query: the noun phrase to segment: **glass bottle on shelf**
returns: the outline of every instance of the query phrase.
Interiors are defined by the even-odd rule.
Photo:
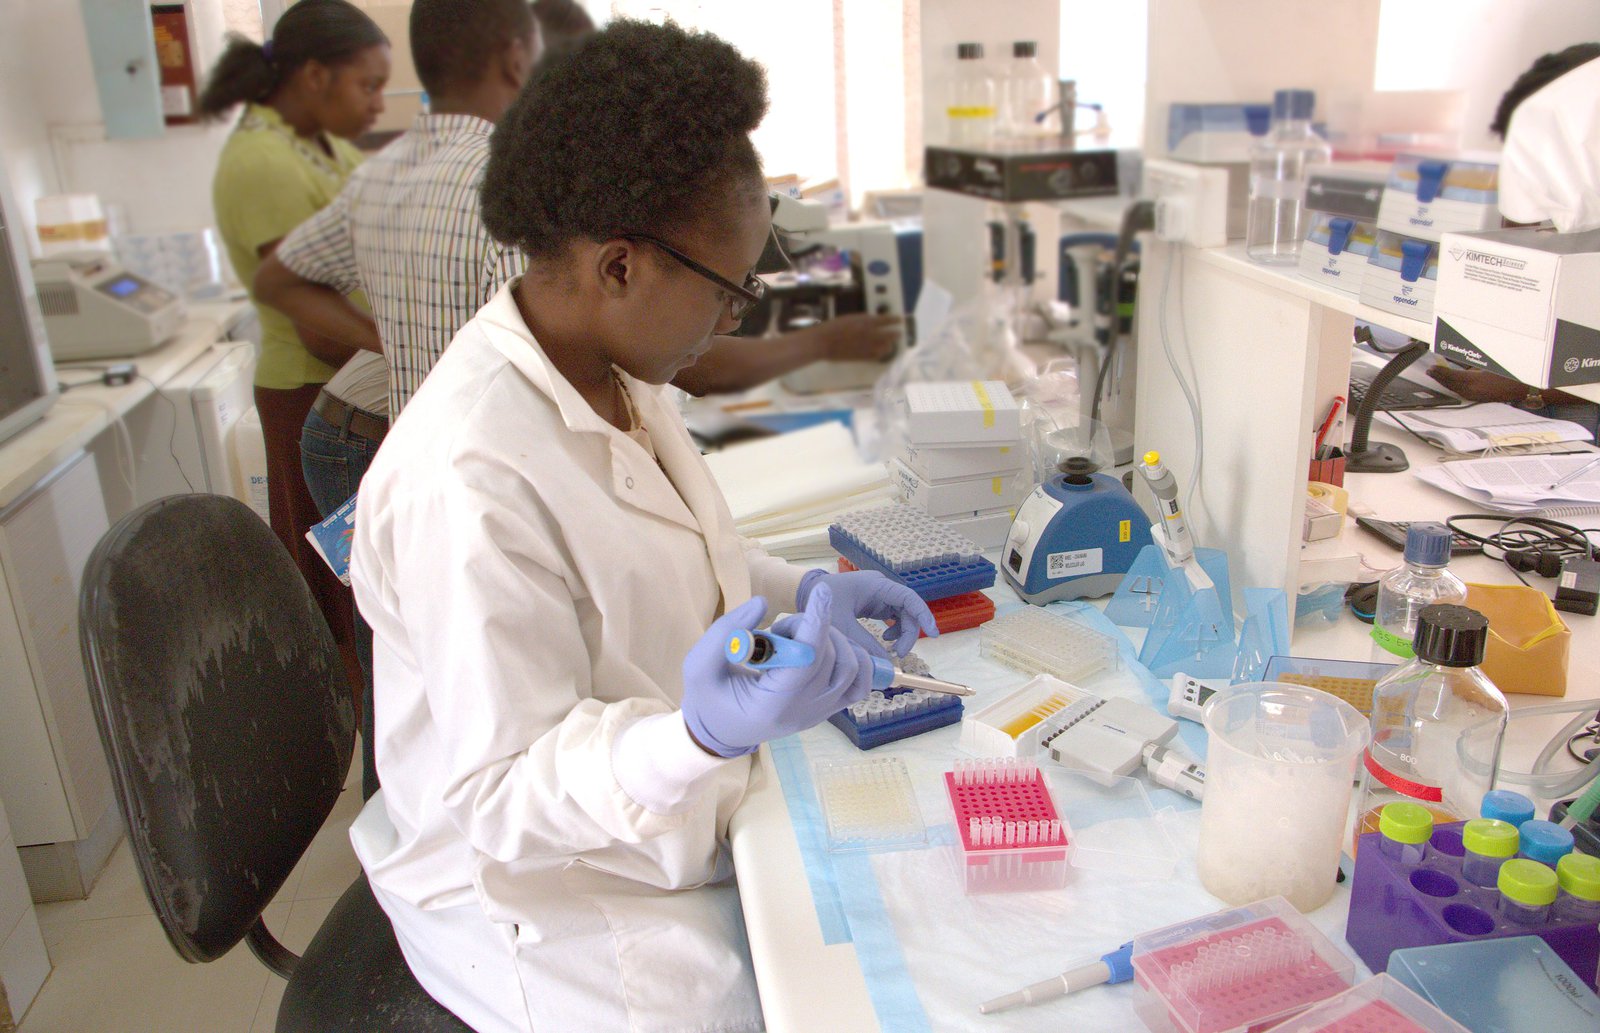
[[[956,67],[948,82],[945,108],[948,142],[952,147],[981,150],[993,145],[998,106],[996,85],[983,61],[984,50],[981,43],[958,43]]]
[[[1372,737],[1365,758],[1358,798],[1355,838],[1378,829],[1382,807],[1395,801],[1420,804],[1434,815],[1435,825],[1473,819],[1485,794],[1492,788],[1508,717],[1507,700],[1480,668],[1487,640],[1488,620],[1481,614],[1465,606],[1437,604],[1422,608],[1414,641],[1415,658],[1384,677],[1374,689],[1371,717]]]
[[[1001,99],[1001,142],[1012,148],[1033,150],[1047,148],[1058,140],[1059,114],[1053,110],[1057,104],[1057,79],[1042,68],[1037,59],[1037,43],[1033,41],[1015,41],[1012,46],[1012,58],[1002,82]]]
[[[1251,147],[1246,245],[1248,258],[1261,263],[1290,264],[1297,261],[1304,232],[1304,205],[1308,167],[1331,161],[1331,146],[1313,131],[1311,119],[1315,101],[1314,92],[1307,90],[1280,90],[1275,93],[1271,128],[1266,136]]]

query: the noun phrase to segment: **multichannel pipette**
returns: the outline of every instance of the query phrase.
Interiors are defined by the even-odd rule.
[[[754,670],[807,666],[815,660],[814,650],[810,646],[770,632],[751,630],[738,630],[730,635],[727,646],[727,656],[730,662],[741,664]],[[970,696],[974,691],[965,685],[907,673],[897,669],[888,659],[874,656],[872,685],[875,690],[898,689],[917,689],[959,696]]]
[[[989,1014],[1024,1005],[1030,1005],[1067,995],[1078,990],[1102,984],[1114,984],[1128,981],[1134,974],[1131,962],[1132,944],[1131,940],[1092,963],[1068,970],[1054,977],[982,1003],[979,1007],[980,1013]]]

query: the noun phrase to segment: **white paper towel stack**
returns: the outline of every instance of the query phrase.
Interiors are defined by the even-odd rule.
[[[707,464],[725,496],[738,532],[761,543],[773,555],[788,559],[818,558],[833,555],[826,530],[838,514],[894,500],[888,476],[882,464],[864,462],[858,455],[850,430],[839,422],[832,422],[737,446],[706,456]]]

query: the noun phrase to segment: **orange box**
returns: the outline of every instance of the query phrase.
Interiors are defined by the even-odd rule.
[[[1482,669],[1502,692],[1563,697],[1566,689],[1571,633],[1545,593],[1533,587],[1521,585],[1489,585],[1469,583],[1466,604],[1489,619],[1489,637]]]

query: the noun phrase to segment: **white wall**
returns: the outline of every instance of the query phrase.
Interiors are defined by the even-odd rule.
[[[31,240],[35,198],[55,192],[93,192],[125,214],[127,229],[139,231],[198,227],[213,224],[209,187],[217,155],[228,132],[227,125],[169,127],[160,139],[109,142],[105,137],[80,6],[77,0],[0,0],[0,151]],[[188,0],[198,66],[206,70],[220,53],[225,28],[259,32],[259,13],[253,0]]]
[[[1600,41],[1600,2],[1589,0],[1384,0],[1379,22],[1375,88],[1379,90],[1458,89],[1465,93],[1461,144],[1468,149],[1498,149],[1500,143],[1487,129],[1502,94],[1539,56],[1580,42]]]
[[[1103,104],[1111,127],[1110,146],[1136,148],[1142,146],[1145,114],[1148,0],[1060,0],[1060,76],[1076,80],[1079,102]],[[1079,108],[1075,121],[1079,130],[1094,126],[1094,112]]]

